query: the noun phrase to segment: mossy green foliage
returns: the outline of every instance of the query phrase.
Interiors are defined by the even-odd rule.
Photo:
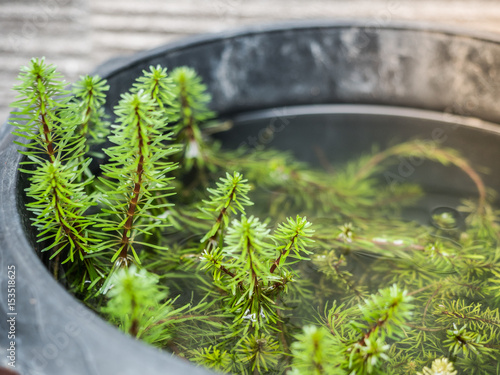
[[[59,73],[42,59],[34,59],[20,72],[15,115],[11,122],[24,139],[19,148],[25,156],[21,169],[31,181],[26,191],[42,250],[51,254],[54,277],[66,282],[87,304],[130,335],[222,373],[249,374],[352,374],[500,374],[500,287],[499,212],[490,205],[495,199],[473,167],[456,151],[417,139],[372,152],[342,166],[324,165],[326,172],[295,160],[289,153],[275,150],[225,150],[208,135],[226,129],[229,123],[219,124],[209,109],[210,98],[199,76],[191,68],[180,67],[169,73],[162,66],[150,67],[121,98],[115,109],[116,123],[110,126],[103,111],[107,83],[98,77],[85,76],[68,92]],[[415,203],[424,194],[417,185],[380,182],[379,174],[401,158],[423,158],[458,169],[477,186],[477,197],[468,197],[458,209],[462,213],[440,212],[432,216],[432,227],[401,219],[400,209]],[[90,147],[106,138],[113,145],[99,153]],[[91,157],[99,159],[100,170],[90,171]]]

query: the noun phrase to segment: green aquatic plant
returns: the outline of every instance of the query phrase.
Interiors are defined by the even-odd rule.
[[[166,124],[166,118],[160,110],[155,102],[147,92],[140,91],[135,94],[123,94],[121,100],[115,109],[117,116],[117,123],[109,139],[115,145],[104,150],[108,158],[109,162],[102,166],[102,175],[98,180],[102,183],[99,187],[101,202],[105,207],[99,217],[97,227],[101,228],[106,237],[100,244],[100,251],[115,250],[111,259],[119,268],[123,262],[128,263],[133,259],[136,263],[141,264],[136,248],[137,245],[144,245],[140,238],[167,224],[165,220],[154,215],[154,210],[165,209],[170,205],[161,199],[172,194],[169,182],[172,178],[169,173],[176,168],[176,164],[168,161],[168,157],[178,151],[177,147],[169,143],[171,137]]]
[[[24,156],[20,170],[27,181],[26,206],[38,231],[39,251],[49,255],[51,271],[88,305],[127,334],[221,373],[250,374],[336,375],[395,374],[499,374],[500,338],[500,236],[499,211],[494,208],[495,197],[485,186],[478,171],[457,151],[428,141],[412,140],[377,150],[334,168],[323,159],[324,171],[296,160],[290,153],[271,149],[225,149],[209,135],[230,127],[230,121],[220,125],[210,107],[210,96],[200,77],[191,68],[181,67],[169,72],[163,66],[149,67],[122,97],[112,113],[105,113],[107,81],[86,75],[69,90],[54,67],[41,59],[33,59],[20,73],[12,125],[20,138],[19,149]],[[477,188],[477,197],[467,197],[455,211],[434,212],[430,226],[404,219],[402,212],[426,194],[421,187],[400,181],[389,169],[404,158],[423,159],[460,170]],[[111,144],[100,151],[98,144]]]
[[[10,121],[16,126],[15,134],[23,139],[21,153],[26,156],[22,171],[28,175],[29,183],[26,193],[31,200],[26,207],[35,214],[34,226],[38,228],[39,242],[45,243],[42,251],[51,251],[51,258],[57,257],[63,263],[77,261],[84,264],[90,278],[94,280],[98,276],[92,262],[85,257],[93,251],[95,244],[90,233],[94,220],[85,214],[95,203],[86,192],[86,187],[92,182],[93,176],[87,177],[83,174],[91,160],[85,157],[86,145],[84,135],[79,129],[81,122],[60,74],[57,73],[54,66],[46,64],[43,59],[33,59],[30,65],[22,68],[19,77],[20,83],[14,87],[18,94],[18,99],[13,104],[16,108]],[[88,107],[91,111],[98,106],[98,102],[91,102]],[[100,81],[96,76],[95,81]]]

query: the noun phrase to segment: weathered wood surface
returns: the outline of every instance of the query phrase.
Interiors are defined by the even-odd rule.
[[[51,62],[56,63],[69,81],[75,80],[79,75],[89,71],[97,64],[117,55],[129,54],[146,49],[189,35],[207,32],[215,32],[248,24],[269,23],[277,20],[362,18],[372,25],[381,25],[394,20],[413,20],[452,25],[482,31],[500,32],[500,2],[495,0],[303,0],[80,0],[0,0],[0,124],[8,113],[8,104],[14,97],[12,89],[19,65],[24,64],[33,56],[44,56]]]

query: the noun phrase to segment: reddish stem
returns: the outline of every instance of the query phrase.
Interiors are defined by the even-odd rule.
[[[144,158],[143,149],[144,141],[141,132],[140,122],[140,118],[139,114],[136,109],[137,123],[137,129],[139,145],[139,156],[140,154],[138,165],[136,170],[137,180],[134,185],[133,196],[129,203],[127,213],[127,219],[124,225],[122,235],[121,243],[122,245],[119,257],[123,259],[127,259],[128,251],[130,244],[130,239],[129,232],[132,230],[134,217],[138,203],[141,190],[142,179],[144,170]],[[125,261],[124,264],[128,264]]]

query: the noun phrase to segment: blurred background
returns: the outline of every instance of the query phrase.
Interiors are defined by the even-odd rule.
[[[246,25],[268,23],[287,20],[314,19],[343,19],[362,18],[371,26],[382,26],[392,21],[407,20],[447,25],[484,32],[495,32],[500,34],[500,0],[262,0],[9,0],[0,0],[0,125],[9,113],[8,103],[14,99],[13,85],[20,65],[25,65],[31,57],[45,56],[49,62],[55,63],[70,82],[76,80],[79,75],[91,72],[95,66],[115,56],[131,54],[191,35],[225,30]]]

